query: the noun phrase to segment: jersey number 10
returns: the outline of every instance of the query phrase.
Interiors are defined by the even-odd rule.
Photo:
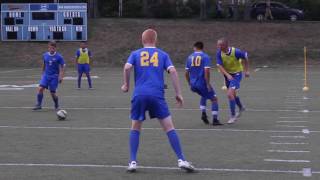
[[[151,66],[151,65],[155,67],[158,67],[158,61],[159,63],[158,56],[158,52],[154,52],[151,56],[151,58],[149,52],[145,51],[142,51],[140,55],[140,65],[143,66]]]
[[[192,57],[191,61],[192,59],[191,66],[200,66],[201,65],[201,61],[202,57],[200,56],[195,56],[197,57],[192,56]]]

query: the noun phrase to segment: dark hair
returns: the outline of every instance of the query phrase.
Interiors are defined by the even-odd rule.
[[[57,47],[57,45],[56,41],[52,40],[53,41],[49,41],[48,44],[50,46]]]
[[[82,41],[79,43],[87,44],[87,41]]]
[[[194,47],[200,50],[201,50],[205,47],[204,46],[203,42],[199,41],[198,40],[195,44],[194,42]]]

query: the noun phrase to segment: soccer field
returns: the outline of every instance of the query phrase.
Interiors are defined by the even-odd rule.
[[[71,180],[88,179],[147,179],[208,179],[231,180],[237,179],[246,180],[250,179],[269,180],[288,179],[292,180],[311,179],[320,179],[320,126],[319,122],[320,108],[320,76],[319,67],[310,67],[309,76],[310,91],[302,93],[303,81],[303,67],[292,66],[288,67],[253,67],[251,77],[242,81],[240,93],[243,102],[247,109],[236,124],[216,127],[206,125],[200,120],[199,101],[199,96],[190,91],[183,77],[184,69],[178,69],[185,99],[185,106],[181,109],[175,108],[174,93],[171,83],[167,80],[169,87],[166,93],[175,125],[178,131],[187,160],[193,162],[197,169],[197,173],[185,173],[178,168],[175,156],[157,120],[148,120],[144,123],[138,156],[139,168],[137,173],[131,174],[126,172],[129,153],[128,141],[130,125],[129,115],[131,90],[129,94],[123,94],[120,90],[122,79],[122,68],[104,68],[93,69],[92,75],[96,76],[93,80],[94,90],[87,90],[87,81],[83,79],[81,91],[76,89],[76,72],[69,69],[66,74],[66,79],[59,88],[60,106],[68,112],[68,117],[66,121],[58,121],[53,108],[53,103],[48,92],[45,93],[44,104],[44,109],[37,112],[31,111],[36,99],[36,90],[34,86],[40,80],[40,69],[0,69],[0,179],[47,180],[67,179]],[[221,121],[225,123],[229,113],[226,95],[221,89],[223,78],[215,69],[211,78],[219,99]]]

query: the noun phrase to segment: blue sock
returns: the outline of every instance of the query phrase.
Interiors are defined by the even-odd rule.
[[[38,93],[37,96],[37,106],[41,106],[42,104],[43,97],[43,93]]]
[[[207,99],[203,97],[201,97],[200,102],[200,109],[202,112],[206,112],[206,103]]]
[[[239,97],[237,95],[235,98],[236,103],[239,108],[240,109],[244,108],[243,107]]]
[[[231,112],[231,116],[235,116],[236,113],[235,112],[236,101],[234,100],[229,100],[229,105]]]
[[[92,84],[90,75],[88,74],[86,74],[89,86],[89,88],[92,88]]]
[[[218,114],[219,108],[217,100],[216,102],[215,100],[212,104],[211,110],[212,110],[213,119],[218,119]]]
[[[131,130],[130,133],[130,143],[129,141],[130,145],[130,161],[136,161],[137,159],[137,153],[139,145],[139,140],[140,132],[136,130]]]
[[[82,73],[80,74],[78,74],[78,88],[81,88],[81,83]]]
[[[56,96],[52,96],[53,102],[54,100],[54,105],[56,109],[59,108],[58,97]]]
[[[172,148],[176,154],[177,158],[183,160],[185,160],[182,151],[179,138],[175,130],[174,129],[168,132],[167,133],[168,138]]]

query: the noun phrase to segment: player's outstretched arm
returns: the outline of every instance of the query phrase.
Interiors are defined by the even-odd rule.
[[[62,83],[64,77],[65,71],[65,64],[61,64],[59,68],[60,68],[59,75],[59,83]]]
[[[127,92],[129,91],[130,75],[132,67],[132,65],[128,63],[126,63],[123,69],[123,84],[121,88],[121,89],[123,92]]]
[[[210,84],[210,68],[205,68],[205,79],[208,90],[211,91],[212,89],[211,85]]]
[[[250,76],[249,65],[249,60],[247,57],[245,60],[241,61],[242,64],[244,68],[245,77],[249,77]]]
[[[45,71],[45,63],[42,63],[42,75]]]
[[[185,78],[189,86],[190,86],[190,78],[189,71],[187,69],[185,72]]]
[[[170,73],[171,81],[172,79],[173,86],[175,90],[176,96],[176,100],[179,107],[182,107],[183,105],[183,98],[181,92],[181,86],[180,86],[178,74],[175,68],[174,67],[170,67],[172,68],[169,68],[168,72]]]
[[[225,69],[224,67],[218,64],[217,66],[221,73],[226,76],[229,80],[232,80],[233,78]]]

